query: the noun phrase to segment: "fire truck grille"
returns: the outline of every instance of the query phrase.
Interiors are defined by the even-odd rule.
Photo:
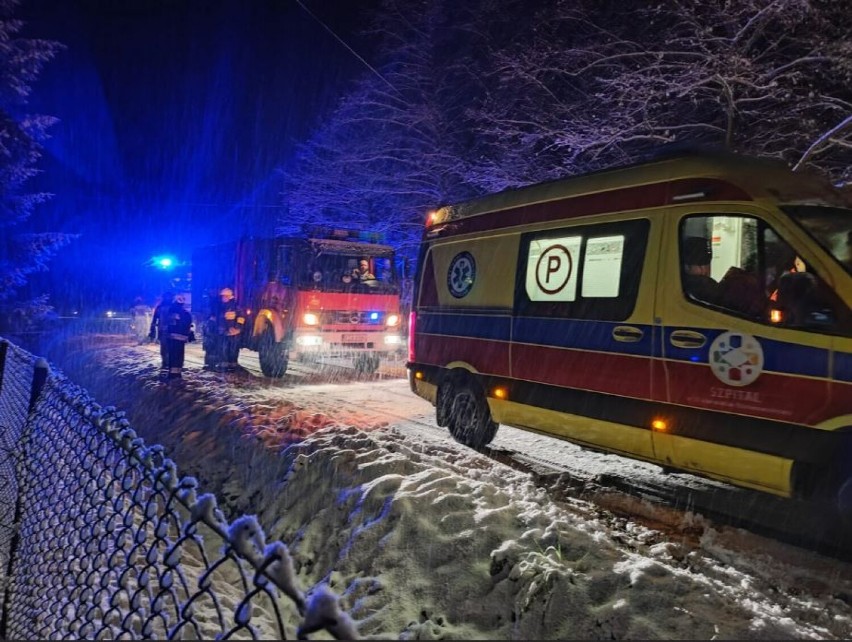
[[[382,323],[384,319],[384,313],[365,311],[328,311],[323,313],[322,318],[322,323],[335,325],[356,324],[366,324],[377,325]]]

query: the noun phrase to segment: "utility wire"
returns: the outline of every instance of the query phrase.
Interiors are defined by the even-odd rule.
[[[298,5],[310,16],[316,21],[365,66],[374,74],[386,84],[395,92],[400,93],[392,84],[373,67],[361,56],[355,51],[324,22],[306,7],[301,0],[295,0]]]

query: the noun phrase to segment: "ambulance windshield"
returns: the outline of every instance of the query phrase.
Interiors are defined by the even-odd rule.
[[[835,259],[848,272],[852,276],[852,210],[843,208],[809,205],[787,206],[781,208],[787,213]]]

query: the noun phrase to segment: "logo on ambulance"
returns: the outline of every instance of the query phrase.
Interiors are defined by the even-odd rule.
[[[476,276],[476,266],[474,258],[469,252],[461,252],[454,257],[450,264],[447,275],[447,283],[450,293],[456,298],[463,298],[469,293],[473,286]]]
[[[714,375],[722,382],[728,385],[739,387],[746,386],[754,382],[761,374],[764,363],[764,356],[760,343],[750,334],[729,331],[721,334],[714,340],[709,349],[709,364]]]

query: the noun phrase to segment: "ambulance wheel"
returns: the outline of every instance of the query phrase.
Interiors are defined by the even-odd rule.
[[[832,486],[832,497],[838,514],[841,519],[846,530],[852,532],[852,435],[849,428],[845,428],[840,431],[842,439],[836,450],[838,454],[832,475],[836,481]]]
[[[852,529],[852,478],[849,478],[839,484],[833,499],[837,513],[840,518],[844,526],[847,530]]]
[[[285,373],[288,366],[288,352],[286,342],[276,342],[274,332],[269,327],[262,335],[258,350],[260,367],[264,376],[275,378],[281,378]]]
[[[448,429],[455,440],[464,445],[475,449],[479,449],[487,445],[494,439],[499,425],[492,420],[489,408],[484,394],[478,383],[472,379],[466,378],[455,383],[450,391],[451,399],[448,416]]]

